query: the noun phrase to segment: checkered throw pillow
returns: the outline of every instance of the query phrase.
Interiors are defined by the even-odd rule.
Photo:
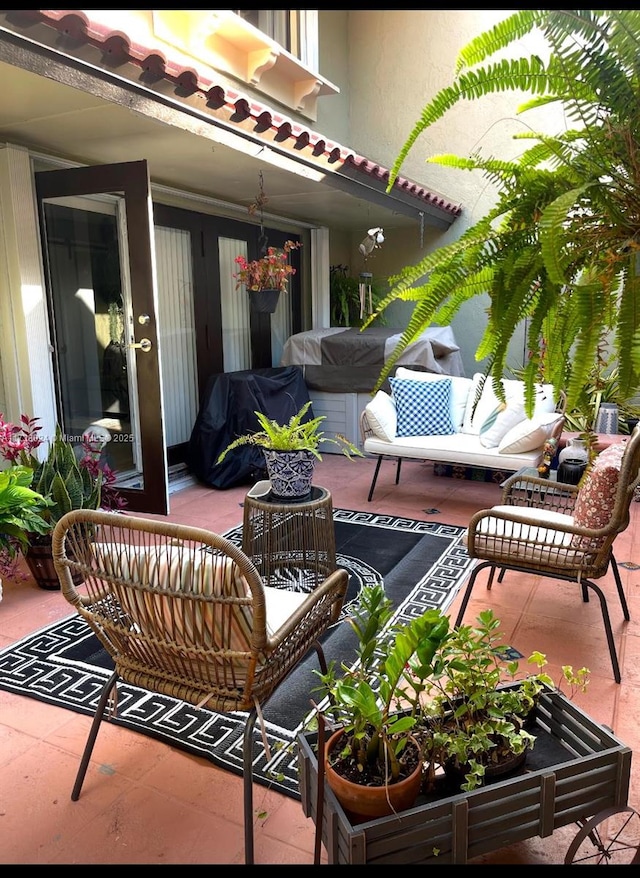
[[[393,378],[389,378],[397,413],[397,426],[396,433],[397,437],[425,435],[445,435],[455,433],[451,410],[451,380],[445,380],[430,382]]]

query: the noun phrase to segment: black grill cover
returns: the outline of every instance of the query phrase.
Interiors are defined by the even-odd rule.
[[[217,374],[210,379],[190,438],[189,449],[189,466],[192,473],[201,481],[215,488],[223,489],[242,484],[252,484],[267,477],[263,449],[252,445],[243,445],[230,452],[220,464],[216,462],[220,453],[237,437],[261,429],[254,412],[259,411],[280,423],[285,423],[310,399],[301,366],[282,367],[240,371]],[[314,417],[310,406],[304,421]]]

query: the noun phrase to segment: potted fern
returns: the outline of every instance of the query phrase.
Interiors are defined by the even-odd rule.
[[[229,444],[218,456],[217,463],[221,463],[228,454],[238,447],[249,444],[261,447],[264,453],[267,471],[271,485],[272,498],[286,500],[298,500],[309,497],[316,459],[322,459],[319,447],[322,442],[338,445],[346,457],[363,456],[362,452],[343,435],[337,434],[333,437],[327,437],[320,427],[326,416],[313,417],[310,413],[311,401],[304,404],[284,425],[258,411],[254,412],[261,429],[238,437]]]

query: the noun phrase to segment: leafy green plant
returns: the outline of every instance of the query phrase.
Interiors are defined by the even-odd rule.
[[[28,533],[47,534],[51,528],[46,518],[52,502],[31,487],[33,472],[30,468],[20,465],[14,465],[0,472],[0,575],[7,577],[16,575],[15,563],[20,552],[28,547]]]
[[[316,672],[323,683],[319,690],[328,700],[322,711],[344,730],[342,750],[336,756],[349,780],[360,778],[363,784],[390,783],[399,776],[401,755],[410,736],[421,744],[426,785],[432,781],[437,766],[446,766],[460,772],[462,790],[472,790],[483,783],[487,768],[514,754],[521,754],[534,745],[535,736],[524,726],[541,692],[556,688],[545,670],[546,656],[536,651],[526,661],[537,668],[534,673],[523,673],[503,641],[499,620],[490,609],[480,613],[475,624],[450,629],[449,620],[440,609],[432,609],[406,622],[392,622],[393,609],[380,584],[362,588],[356,605],[348,621],[359,639],[354,664],[331,663],[326,673]],[[563,667],[563,678],[575,692],[588,684],[589,672],[585,667],[574,673],[572,666]]]
[[[57,424],[54,440],[51,444],[46,458],[34,467],[33,485],[34,489],[51,498],[53,502],[47,513],[52,528],[62,516],[73,509],[84,508],[97,509],[100,505],[102,476],[100,472],[94,480],[88,469],[80,466],[72,445],[63,436],[61,428]]]
[[[325,713],[343,728],[343,746],[338,756],[354,766],[354,774],[368,781],[374,776],[384,783],[391,783],[398,778],[400,771],[400,757],[416,725],[419,713],[416,698],[410,712],[399,712],[398,701],[406,698],[401,682],[406,679],[407,664],[414,655],[418,655],[422,663],[428,664],[448,631],[448,619],[437,610],[429,610],[405,625],[389,625],[394,609],[381,584],[362,588],[358,606],[347,620],[358,637],[357,660],[353,665],[331,663],[326,673],[317,672],[322,682],[319,692],[330,698]]]
[[[554,135],[532,131],[517,136],[530,144],[514,162],[499,157],[436,155],[427,160],[463,171],[481,171],[498,191],[494,207],[455,241],[431,253],[390,280],[392,288],[379,307],[380,312],[396,301],[415,302],[413,313],[398,345],[382,371],[376,388],[382,384],[402,352],[432,323],[448,324],[463,304],[477,296],[488,297],[486,329],[475,353],[497,385],[505,372],[509,341],[526,324],[529,358],[525,366],[527,413],[533,409],[533,385],[542,378],[567,393],[567,410],[576,408],[600,346],[610,342],[618,369],[619,394],[624,399],[632,397],[639,383],[640,363],[640,191],[638,184],[640,137],[640,72],[637,61],[640,44],[640,10],[537,10],[519,10],[473,40],[459,53],[454,79],[425,106],[396,159],[388,182],[389,191],[414,143],[456,104],[507,92],[532,95],[519,111],[558,104],[572,125]],[[539,54],[515,58],[504,57],[505,50],[536,31],[550,47],[547,61]],[[498,52],[503,57],[491,64],[487,61]]]
[[[533,747],[535,739],[525,726],[527,718],[534,708],[538,697],[545,687],[553,687],[553,680],[543,671],[547,657],[536,651],[527,662],[536,665],[538,671],[521,676],[518,659],[511,659],[500,630],[500,622],[489,608],[479,614],[475,625],[461,626],[452,630],[437,652],[431,665],[415,667],[414,672],[421,682],[423,705],[424,752],[429,766],[427,772],[433,776],[436,765],[448,766],[464,778],[461,789],[471,790],[482,784],[487,768]],[[589,671],[584,667],[575,675],[570,665],[563,669],[565,681],[582,688],[587,684]]]
[[[583,388],[575,407],[570,411],[566,413],[565,424],[567,430],[588,434],[594,431],[599,409],[602,403],[616,403],[619,413],[619,432],[628,433],[627,419],[640,419],[640,407],[634,404],[629,400],[622,397],[619,385],[619,370],[617,366],[610,367],[604,362],[598,361],[593,367],[589,375],[587,384]]]
[[[347,457],[362,456],[362,452],[345,437],[338,433],[334,438],[327,437],[320,429],[321,424],[326,418],[324,414],[304,421],[312,402],[307,402],[283,425],[276,420],[268,417],[263,412],[255,411],[261,430],[242,435],[234,440],[219,454],[217,462],[221,463],[229,452],[240,446],[249,444],[276,451],[294,451],[307,450],[318,459],[322,459],[318,447],[321,442],[327,442],[337,445]]]

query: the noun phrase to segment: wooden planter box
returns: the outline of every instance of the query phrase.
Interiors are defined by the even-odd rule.
[[[591,817],[606,808],[627,806],[632,751],[621,743],[607,728],[596,723],[560,693],[550,692],[543,695],[537,710],[534,748],[528,755],[524,770],[518,775],[469,792],[438,799],[419,799],[415,807],[403,813],[353,825],[325,781],[322,837],[329,863],[434,864],[465,863],[472,858],[535,836],[548,837],[557,828]],[[305,816],[317,820],[317,779],[316,734],[299,734],[298,755],[301,801]]]

